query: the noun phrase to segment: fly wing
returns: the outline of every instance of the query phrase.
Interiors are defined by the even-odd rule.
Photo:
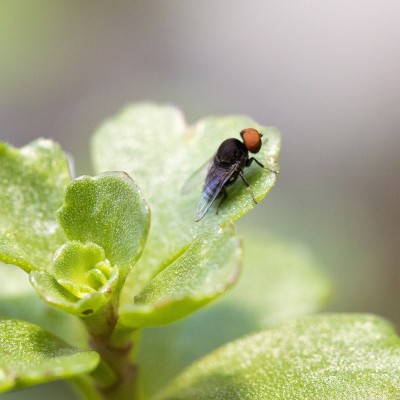
[[[195,221],[197,222],[203,218],[208,211],[223,188],[236,169],[235,165],[233,165],[227,169],[214,164],[210,168],[208,172],[202,193],[197,209]]]
[[[206,176],[207,170],[209,170],[211,166],[211,162],[213,158],[210,158],[192,173],[187,180],[186,180],[181,188],[181,194],[185,195],[191,192],[194,188],[198,187],[202,187],[201,186],[204,181],[204,177]]]

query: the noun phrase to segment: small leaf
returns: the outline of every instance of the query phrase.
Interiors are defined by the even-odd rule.
[[[237,283],[230,291],[209,307],[181,321],[167,326],[148,329],[144,330],[139,346],[138,362],[141,366],[141,376],[144,393],[153,394],[186,367],[216,348],[249,333],[271,327],[287,319],[317,312],[326,303],[331,293],[331,287],[319,264],[308,248],[298,243],[287,242],[254,230],[250,232],[242,232],[243,240],[243,270]],[[161,371],[157,366],[161,364],[166,366]],[[197,337],[196,342],[191,339]]]
[[[66,379],[78,375],[92,371],[100,361],[97,352],[75,348],[69,345],[35,325],[26,322],[4,318],[0,318],[0,393],[15,388],[21,388],[62,378]]]
[[[263,127],[246,117],[230,117],[208,118],[191,127],[187,127],[180,111],[172,107],[147,104],[140,104],[129,107],[118,116],[104,124],[95,135],[93,143],[94,164],[97,171],[119,169],[128,171],[139,185],[149,203],[152,213],[152,227],[142,256],[135,267],[135,272],[129,276],[127,288],[136,287],[136,293],[148,287],[151,279],[185,253],[190,261],[190,247],[199,237],[214,237],[220,226],[226,226],[254,207],[252,196],[243,183],[238,181],[229,191],[229,196],[217,216],[213,207],[203,220],[198,223],[194,222],[195,213],[202,189],[201,185],[195,190],[186,194],[181,193],[184,184],[196,169],[212,157],[223,140],[229,137],[239,137],[239,133],[242,129],[250,126],[261,130],[266,141],[257,157],[264,164],[275,168],[280,146],[280,136],[278,130]],[[276,182],[276,174],[253,164],[244,174],[252,187],[256,199],[261,200]],[[124,299],[129,299],[129,295],[125,294]]]
[[[70,178],[68,165],[66,156],[56,144],[48,140],[39,139],[20,149],[16,149],[1,142],[0,143],[0,261],[19,266],[28,272],[33,269],[37,269],[50,264],[54,252],[65,240],[63,232],[57,220],[55,212],[62,204],[64,193],[64,189]]]
[[[88,242],[84,244],[76,241],[69,241],[56,252],[52,265],[45,271],[33,271],[30,276],[32,285],[46,302],[70,313],[80,316],[94,314],[105,306],[116,289],[118,283],[119,271],[117,267],[112,267],[105,257],[104,250],[96,244]]]
[[[51,272],[56,278],[59,283],[77,297],[81,298],[96,291],[104,293],[110,293],[114,284],[118,278],[118,272],[117,268],[113,268],[105,257],[104,250],[98,245],[89,242],[84,244],[74,241],[70,241],[61,247],[57,252],[54,259]]]
[[[234,235],[233,226],[228,229],[221,229],[213,231],[213,235],[209,234],[195,240],[185,252],[155,277],[150,282],[143,290],[139,291],[140,286],[126,287],[124,291],[125,296],[129,295],[131,299],[121,299],[120,315],[121,325],[135,327],[160,325],[168,323],[185,316],[196,309],[209,302],[235,283],[239,273],[239,262],[241,254],[240,243]],[[136,282],[132,278],[130,282]]]
[[[216,351],[190,367],[175,380],[157,399],[161,400],[220,399],[228,400],[249,398],[254,399],[370,399],[398,399],[400,395],[400,339],[388,323],[377,317],[365,315],[321,315],[287,323],[278,328],[249,336],[231,343]]]
[[[67,236],[70,240],[96,243],[104,249],[107,258],[111,264],[119,266],[124,277],[140,255],[143,249],[149,226],[149,210],[137,186],[127,174],[120,172],[110,172],[94,177],[84,176],[76,179],[67,187],[65,202],[58,215]]]

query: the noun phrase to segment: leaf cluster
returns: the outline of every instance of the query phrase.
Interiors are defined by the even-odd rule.
[[[376,317],[365,315],[322,315],[298,318],[319,310],[330,295],[330,283],[305,247],[277,239],[264,233],[245,232],[244,259],[240,240],[232,223],[254,207],[254,201],[248,189],[240,181],[230,188],[228,198],[218,214],[212,209],[202,221],[194,223],[195,208],[202,189],[201,184],[183,193],[184,182],[209,158],[224,139],[236,136],[245,126],[261,130],[265,141],[257,158],[272,169],[278,169],[277,160],[280,148],[280,134],[276,129],[264,127],[244,116],[210,117],[189,127],[177,108],[144,103],[132,105],[102,125],[93,137],[93,160],[96,176],[71,177],[67,157],[56,143],[41,138],[19,149],[0,142],[0,253],[2,286],[0,296],[0,392],[58,379],[72,379],[88,399],[135,399],[140,397],[157,399],[326,398],[399,398],[400,341],[389,324]],[[256,199],[260,201],[275,184],[278,175],[254,164],[244,172]],[[240,274],[242,278],[233,289],[213,306],[192,314],[234,286]]]

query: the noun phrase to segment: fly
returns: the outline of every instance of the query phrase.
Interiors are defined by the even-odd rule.
[[[200,200],[198,204],[195,221],[200,221],[206,214],[216,199],[221,197],[216,212],[217,214],[222,204],[227,197],[226,187],[232,185],[239,176],[248,188],[255,204],[257,204],[254,194],[249,184],[243,174],[244,167],[249,167],[253,161],[262,168],[266,168],[277,175],[278,171],[272,170],[266,167],[254,157],[249,157],[249,152],[255,154],[260,151],[262,144],[261,139],[263,135],[254,128],[248,128],[241,131],[240,134],[242,141],[235,138],[227,139],[221,143],[212,161],[208,170]]]

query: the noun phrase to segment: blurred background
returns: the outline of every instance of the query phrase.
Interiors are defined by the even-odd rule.
[[[400,328],[400,227],[400,134],[400,2],[393,0],[316,1],[214,0],[193,1],[163,0],[144,1],[2,0],[0,4],[0,139],[20,147],[38,137],[53,138],[75,157],[77,174],[90,173],[90,137],[99,124],[131,102],[147,100],[172,103],[182,108],[190,124],[207,115],[226,114],[247,114],[262,124],[277,126],[283,134],[283,146],[280,159],[281,175],[277,185],[267,198],[239,223],[244,226],[256,226],[274,234],[306,243],[325,266],[335,285],[336,291],[328,310],[377,313],[389,319]]]

